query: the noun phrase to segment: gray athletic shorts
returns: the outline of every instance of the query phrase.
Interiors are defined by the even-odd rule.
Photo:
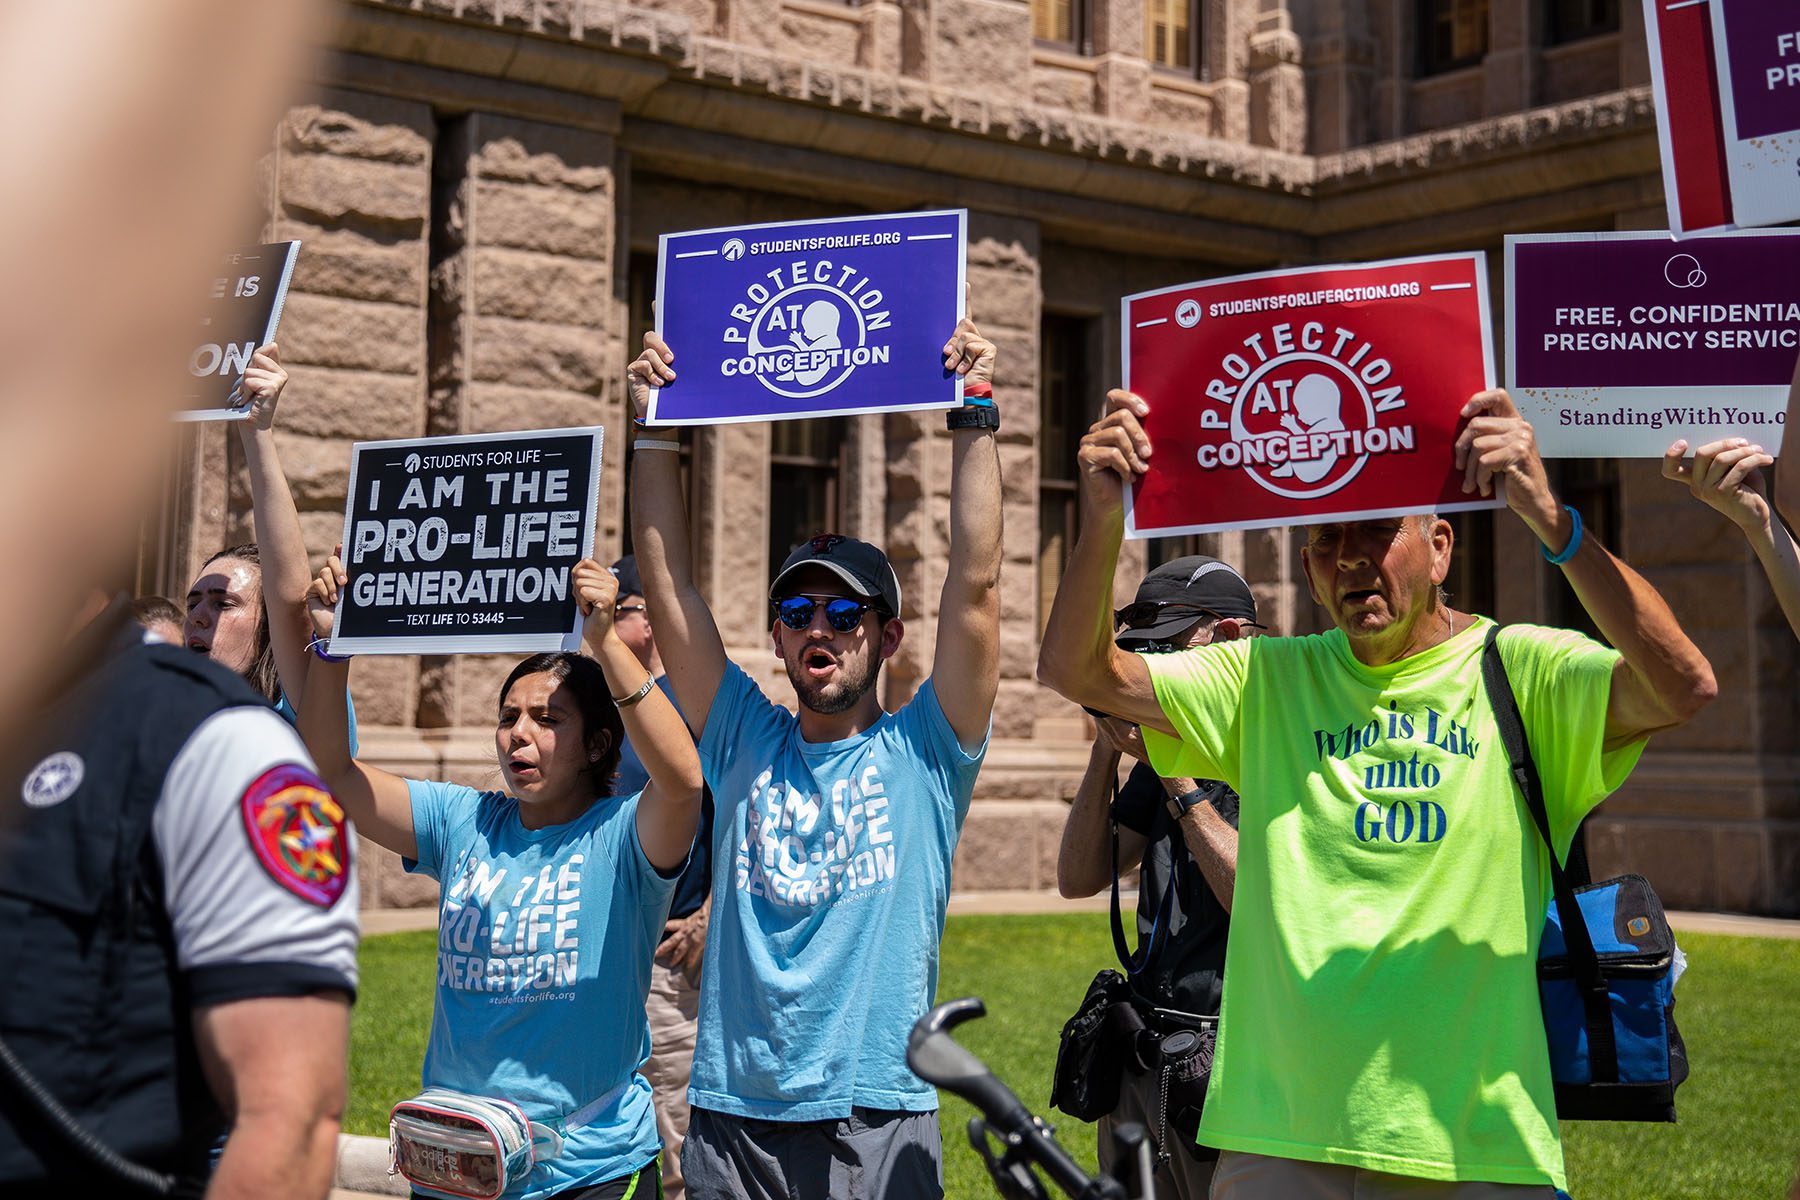
[[[943,1196],[941,1143],[936,1111],[919,1113],[855,1108],[847,1119],[793,1122],[746,1118],[695,1107],[680,1162],[690,1200],[940,1200]]]

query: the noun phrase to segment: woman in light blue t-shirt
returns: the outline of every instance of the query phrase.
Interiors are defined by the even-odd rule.
[[[495,745],[502,791],[401,778],[352,758],[344,739],[347,660],[324,659],[304,698],[298,722],[319,769],[363,835],[403,856],[407,867],[441,882],[434,1016],[423,1072],[425,1085],[513,1102],[532,1120],[563,1133],[562,1152],[539,1162],[508,1199],[638,1200],[659,1195],[658,1144],[650,1087],[638,1070],[650,1048],[644,1008],[651,965],[675,883],[695,837],[703,781],[693,741],[675,708],[612,628],[617,580],[596,562],[583,559],[571,575],[587,624],[583,641],[591,657],[565,653],[533,655],[515,666],[500,690]],[[612,788],[622,737],[629,736],[650,776],[642,792],[615,797]],[[335,556],[313,585],[308,599],[319,621],[326,620],[348,578]]]

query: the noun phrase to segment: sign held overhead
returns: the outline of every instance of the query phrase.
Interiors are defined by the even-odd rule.
[[[603,431],[599,427],[355,444],[342,545],[349,582],[341,595],[330,644],[331,653],[453,653],[575,650],[583,624],[569,583],[572,566],[592,553]]]
[[[248,418],[251,406],[241,402],[238,389],[255,349],[274,340],[300,245],[297,240],[243,248],[226,255],[212,279],[197,341],[187,357],[188,386],[183,410],[175,415],[181,420],[236,420]]]
[[[1126,297],[1122,305],[1126,385],[1150,405],[1144,424],[1156,457],[1127,497],[1127,535],[1149,537],[1499,506],[1502,500],[1462,494],[1452,452],[1461,408],[1470,396],[1494,383],[1484,259],[1479,254],[1276,271],[1194,283]]]
[[[941,350],[963,312],[967,212],[951,210],[725,228],[662,236],[659,244],[657,298],[658,329],[676,356],[677,381],[652,393],[645,421],[650,425],[709,424],[957,407],[961,402],[962,379],[943,368]]]

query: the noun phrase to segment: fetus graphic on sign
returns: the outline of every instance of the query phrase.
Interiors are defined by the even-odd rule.
[[[828,300],[818,299],[806,305],[799,319],[799,328],[790,332],[787,341],[790,347],[803,351],[824,351],[840,349],[842,345],[839,335],[840,315],[838,307]],[[779,374],[777,379],[810,387],[820,382],[832,369],[829,355],[810,359],[796,356],[796,367]],[[762,346],[760,339],[755,352],[764,354],[787,346]],[[803,369],[797,364],[809,361],[821,364]]]
[[[1279,418],[1283,427],[1296,436],[1340,433],[1346,430],[1341,414],[1342,396],[1337,384],[1325,374],[1314,373],[1304,376],[1292,390],[1292,410]],[[1338,458],[1336,448],[1327,448],[1319,457],[1290,461],[1272,470],[1271,477],[1296,479],[1304,484],[1316,483],[1330,473]]]

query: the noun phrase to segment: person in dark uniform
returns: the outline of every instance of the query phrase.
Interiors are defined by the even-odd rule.
[[[331,1185],[346,1082],[349,1009],[356,985],[357,899],[351,828],[293,729],[235,674],[179,647],[148,641],[123,602],[108,609],[96,594],[86,611],[94,617],[67,645],[67,681],[33,725],[15,738],[0,803],[0,956],[12,973],[0,996],[0,1193],[10,1197],[149,1194],[158,1190],[212,1198],[325,1197]],[[228,1129],[225,1149],[211,1170],[211,1150]]]
[[[1139,951],[1136,962],[1126,964],[1134,997],[1151,1028],[1166,1033],[1185,1026],[1182,1015],[1215,1017],[1220,1011],[1223,969],[1236,864],[1238,796],[1223,781],[1159,778],[1148,764],[1138,727],[1112,717],[1098,717],[1098,735],[1064,829],[1058,864],[1058,888],[1066,898],[1091,896],[1112,886],[1116,872],[1141,863],[1137,913]],[[1117,645],[1139,653],[1160,653],[1238,639],[1257,626],[1255,599],[1243,578],[1226,563],[1200,554],[1166,563],[1147,574],[1130,606],[1118,613]],[[1097,1122],[1101,1171],[1109,1170],[1114,1156],[1113,1130],[1125,1121],[1145,1126],[1158,1144],[1157,1197],[1199,1200],[1207,1195],[1217,1152],[1175,1131],[1173,1115],[1165,1128],[1160,1075],[1128,1062],[1116,1111]],[[1124,755],[1138,760],[1115,800],[1118,765]],[[1117,824],[1117,859],[1113,858],[1113,822]]]

